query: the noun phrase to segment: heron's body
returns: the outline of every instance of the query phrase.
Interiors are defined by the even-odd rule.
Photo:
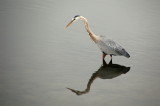
[[[107,55],[122,56],[124,56],[128,58],[129,57],[131,57],[129,55],[123,47],[114,41],[110,39],[108,39],[104,36],[99,36],[100,38],[96,43],[102,52],[103,53],[105,53]]]
[[[102,56],[103,61],[106,55],[110,55],[112,59],[112,55],[117,56],[124,56],[128,58],[130,57],[130,56],[124,48],[114,41],[110,39],[108,39],[104,36],[98,36],[93,33],[90,28],[88,23],[87,19],[82,16],[78,15],[76,15],[72,20],[66,27],[70,26],[74,21],[79,19],[84,21],[85,27],[87,31],[88,32],[91,39],[97,44],[101,51],[103,55]]]

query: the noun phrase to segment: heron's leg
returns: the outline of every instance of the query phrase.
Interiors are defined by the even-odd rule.
[[[112,61],[112,55],[110,55],[111,59]]]
[[[112,58],[109,63],[110,66],[112,63]]]
[[[102,53],[102,58],[103,66],[106,66],[107,64],[105,60],[105,58],[106,54],[104,53]]]
[[[103,58],[103,66],[105,67],[107,64],[105,60]]]
[[[102,59],[103,61],[106,55],[105,53],[102,53]]]

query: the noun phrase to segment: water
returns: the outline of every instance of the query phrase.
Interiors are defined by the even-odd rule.
[[[160,106],[160,77],[160,64],[159,66],[160,58],[160,41],[160,11],[160,2],[157,0],[133,0],[111,0],[81,0],[77,1],[73,0],[44,0],[1,0],[0,3],[0,60],[0,105],[3,106],[80,106],[84,105],[101,106],[107,105],[108,106]],[[125,73],[124,72],[117,74],[111,66],[113,73],[101,72],[95,78],[90,86],[90,90],[86,93],[79,96],[67,89],[68,88],[80,91],[86,90],[88,82],[92,77],[100,68],[102,64],[100,51],[96,45],[90,39],[86,31],[82,22],[78,21],[73,25],[67,29],[64,29],[65,25],[69,22],[72,17],[77,14],[82,15],[87,18],[93,31],[98,35],[104,35],[115,40],[119,43],[130,53],[131,57],[128,59],[124,57],[113,57],[113,64],[120,66],[130,67],[129,71]],[[109,55],[106,59],[108,64],[110,60]]]

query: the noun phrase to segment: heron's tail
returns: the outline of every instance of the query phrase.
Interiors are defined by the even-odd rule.
[[[124,56],[128,58],[130,57],[129,52],[128,54],[125,50]]]

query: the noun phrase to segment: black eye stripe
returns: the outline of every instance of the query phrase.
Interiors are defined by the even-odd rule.
[[[77,17],[81,16],[80,15],[76,15],[75,17],[74,15],[74,19]]]

